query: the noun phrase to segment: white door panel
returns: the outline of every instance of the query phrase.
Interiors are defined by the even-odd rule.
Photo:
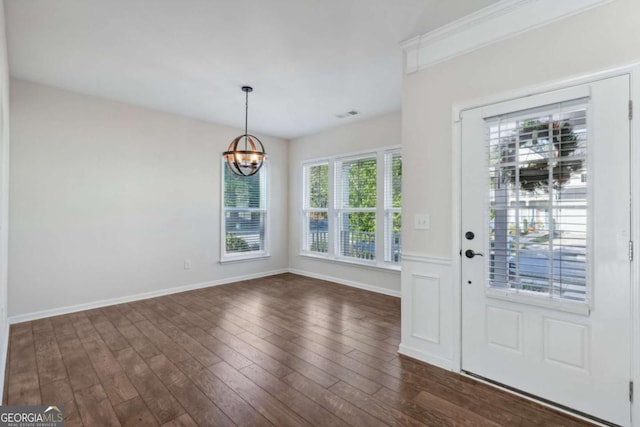
[[[630,264],[628,256],[630,229],[629,123],[628,117],[629,77],[621,76],[569,89],[516,100],[464,112],[462,118],[462,368],[466,371],[526,392],[600,419],[622,425],[630,425],[629,383],[630,379]],[[471,240],[464,237],[469,230],[475,235]]]

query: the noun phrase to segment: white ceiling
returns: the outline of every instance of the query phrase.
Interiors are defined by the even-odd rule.
[[[10,69],[12,76],[58,87],[218,123],[241,127],[244,123],[244,94],[239,88],[247,83],[255,88],[249,99],[249,132],[291,138],[400,109],[401,98],[402,58],[399,42],[419,34],[423,34],[490,4],[497,0],[54,0],[5,0]],[[360,112],[358,116],[340,119],[335,116],[353,109]]]

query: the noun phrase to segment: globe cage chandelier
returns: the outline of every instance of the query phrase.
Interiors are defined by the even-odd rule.
[[[263,144],[256,136],[248,134],[247,128],[248,120],[248,94],[254,90],[249,86],[243,86],[242,89],[246,94],[245,107],[245,133],[235,138],[228,147],[228,151],[224,152],[223,156],[226,160],[230,171],[239,176],[250,176],[256,174],[261,168],[267,157]]]

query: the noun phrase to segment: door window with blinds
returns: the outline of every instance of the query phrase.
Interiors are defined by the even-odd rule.
[[[223,193],[223,220],[222,227],[225,238],[222,249],[222,261],[263,256],[267,254],[266,228],[267,220],[266,197],[266,185],[267,163],[257,173],[249,177],[238,176],[232,173],[229,168],[223,165],[224,174]]]
[[[356,262],[390,268],[397,268],[401,260],[401,234],[402,156],[399,149],[382,149],[374,152],[357,156],[310,161],[303,166],[303,198],[302,253],[337,260]]]
[[[587,298],[588,264],[589,192],[587,168],[588,129],[587,100],[578,100],[486,119],[486,135],[488,148],[490,187],[490,203],[488,215],[490,242],[489,274],[491,287],[549,297],[581,301]]]

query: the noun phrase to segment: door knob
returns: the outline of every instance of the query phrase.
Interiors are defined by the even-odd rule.
[[[474,252],[473,250],[469,249],[465,251],[465,256],[470,259],[475,257],[476,256],[483,256],[483,254],[478,252]]]

